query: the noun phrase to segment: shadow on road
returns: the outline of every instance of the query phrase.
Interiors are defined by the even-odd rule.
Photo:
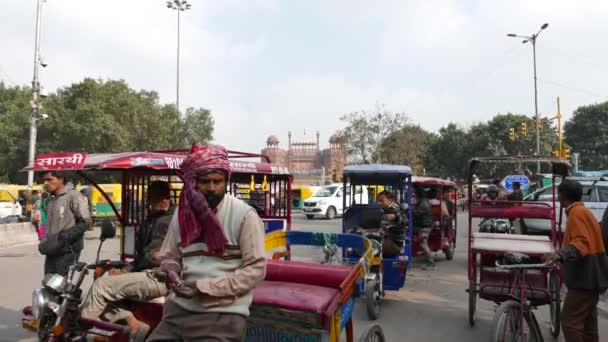
[[[32,341],[36,340],[33,332],[26,330],[21,327],[21,320],[23,316],[21,312],[1,307],[0,306],[0,341],[5,342],[12,341],[10,342],[19,341]],[[24,303],[25,306],[29,303]]]

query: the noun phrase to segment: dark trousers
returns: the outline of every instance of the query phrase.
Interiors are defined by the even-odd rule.
[[[53,256],[47,256],[45,260],[44,269],[45,275],[49,273],[62,275],[63,276],[67,275],[69,267],[77,263],[80,255],[80,251],[76,252],[71,252],[63,255]]]
[[[598,326],[597,307],[599,299],[599,291],[595,290],[585,290],[569,289],[564,302],[561,315],[562,328],[566,342],[599,342]]]
[[[191,342],[198,341],[233,342],[240,342],[244,340],[247,326],[247,318],[243,315],[223,313],[198,313],[187,311],[175,304],[172,300],[168,300],[163,309],[163,316],[162,320],[146,341],[157,341]]]

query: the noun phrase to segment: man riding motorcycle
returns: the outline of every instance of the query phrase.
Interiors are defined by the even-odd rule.
[[[82,316],[91,319],[101,319],[113,322],[125,320],[130,329],[133,341],[143,341],[151,328],[136,319],[125,304],[124,300],[139,300],[144,301],[167,295],[168,291],[166,285],[156,279],[153,275],[152,268],[160,266],[160,248],[167,233],[170,222],[175,209],[170,200],[170,188],[168,182],[154,181],[148,187],[148,201],[150,205],[150,210],[146,222],[137,230],[136,247],[137,255],[134,261],[122,269],[115,269],[109,272],[109,276],[102,277],[96,280],[91,290],[91,295],[87,299],[83,307]]]
[[[512,229],[512,224],[508,219],[500,218],[487,218],[481,221],[479,230],[480,232],[499,233],[510,233]],[[501,198],[499,190],[497,186],[492,184],[493,185],[488,186],[486,193],[481,197],[482,205],[487,205],[492,206],[497,205],[497,201],[503,201],[506,199],[502,197]]]

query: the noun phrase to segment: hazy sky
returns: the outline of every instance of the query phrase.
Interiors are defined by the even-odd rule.
[[[555,115],[555,97],[560,96],[566,119],[580,105],[608,100],[608,37],[608,1],[513,0],[509,1],[405,1],[359,1],[189,0],[193,8],[182,16],[182,58],[181,107],[198,106],[210,109],[215,117],[215,141],[232,149],[256,151],[263,147],[268,134],[276,134],[285,147],[289,130],[297,141],[312,137],[318,129],[324,144],[335,130],[341,127],[339,116],[352,111],[375,108],[376,103],[385,104],[389,110],[406,112],[413,121],[430,130],[437,130],[452,120],[466,126],[507,111],[532,115],[534,108],[531,45],[505,35],[510,32],[528,35],[536,32],[542,23],[549,22],[549,28],[540,35],[537,45],[540,113]],[[41,84],[51,90],[77,82],[85,77],[123,79],[133,87],[159,91],[162,103],[175,102],[176,12],[166,8],[164,0],[49,0],[44,4],[42,52],[50,66],[41,72]],[[32,76],[36,0],[0,0],[0,79],[11,85],[30,84]]]

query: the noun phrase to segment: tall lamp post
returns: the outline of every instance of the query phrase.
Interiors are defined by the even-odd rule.
[[[179,93],[180,79],[180,12],[188,10],[191,8],[191,4],[186,0],[172,0],[167,2],[167,8],[171,9],[176,10],[177,14],[177,65],[176,88],[176,109],[179,115],[179,97],[180,91]]]
[[[525,44],[529,42],[532,44],[533,50],[533,56],[534,78],[534,87],[535,107],[536,129],[536,154],[540,156],[540,131],[539,133],[540,120],[538,111],[537,84],[536,58],[536,41],[539,35],[543,30],[547,28],[549,24],[545,22],[537,33],[530,36],[525,36],[512,33],[507,34],[508,37],[523,38],[522,44]],[[537,165],[537,173],[540,174],[540,161]]]
[[[34,71],[32,83],[32,99],[30,103],[31,108],[30,123],[29,154],[28,161],[30,165],[34,164],[36,146],[37,130],[37,122],[48,117],[48,115],[44,113],[41,101],[41,97],[43,95],[39,80],[39,66],[46,67],[47,65],[42,59],[40,53],[41,22],[42,8],[42,0],[38,0],[37,3],[36,22],[35,41],[34,64]],[[28,190],[31,192],[33,185],[34,175],[34,171],[30,170],[28,173]]]

